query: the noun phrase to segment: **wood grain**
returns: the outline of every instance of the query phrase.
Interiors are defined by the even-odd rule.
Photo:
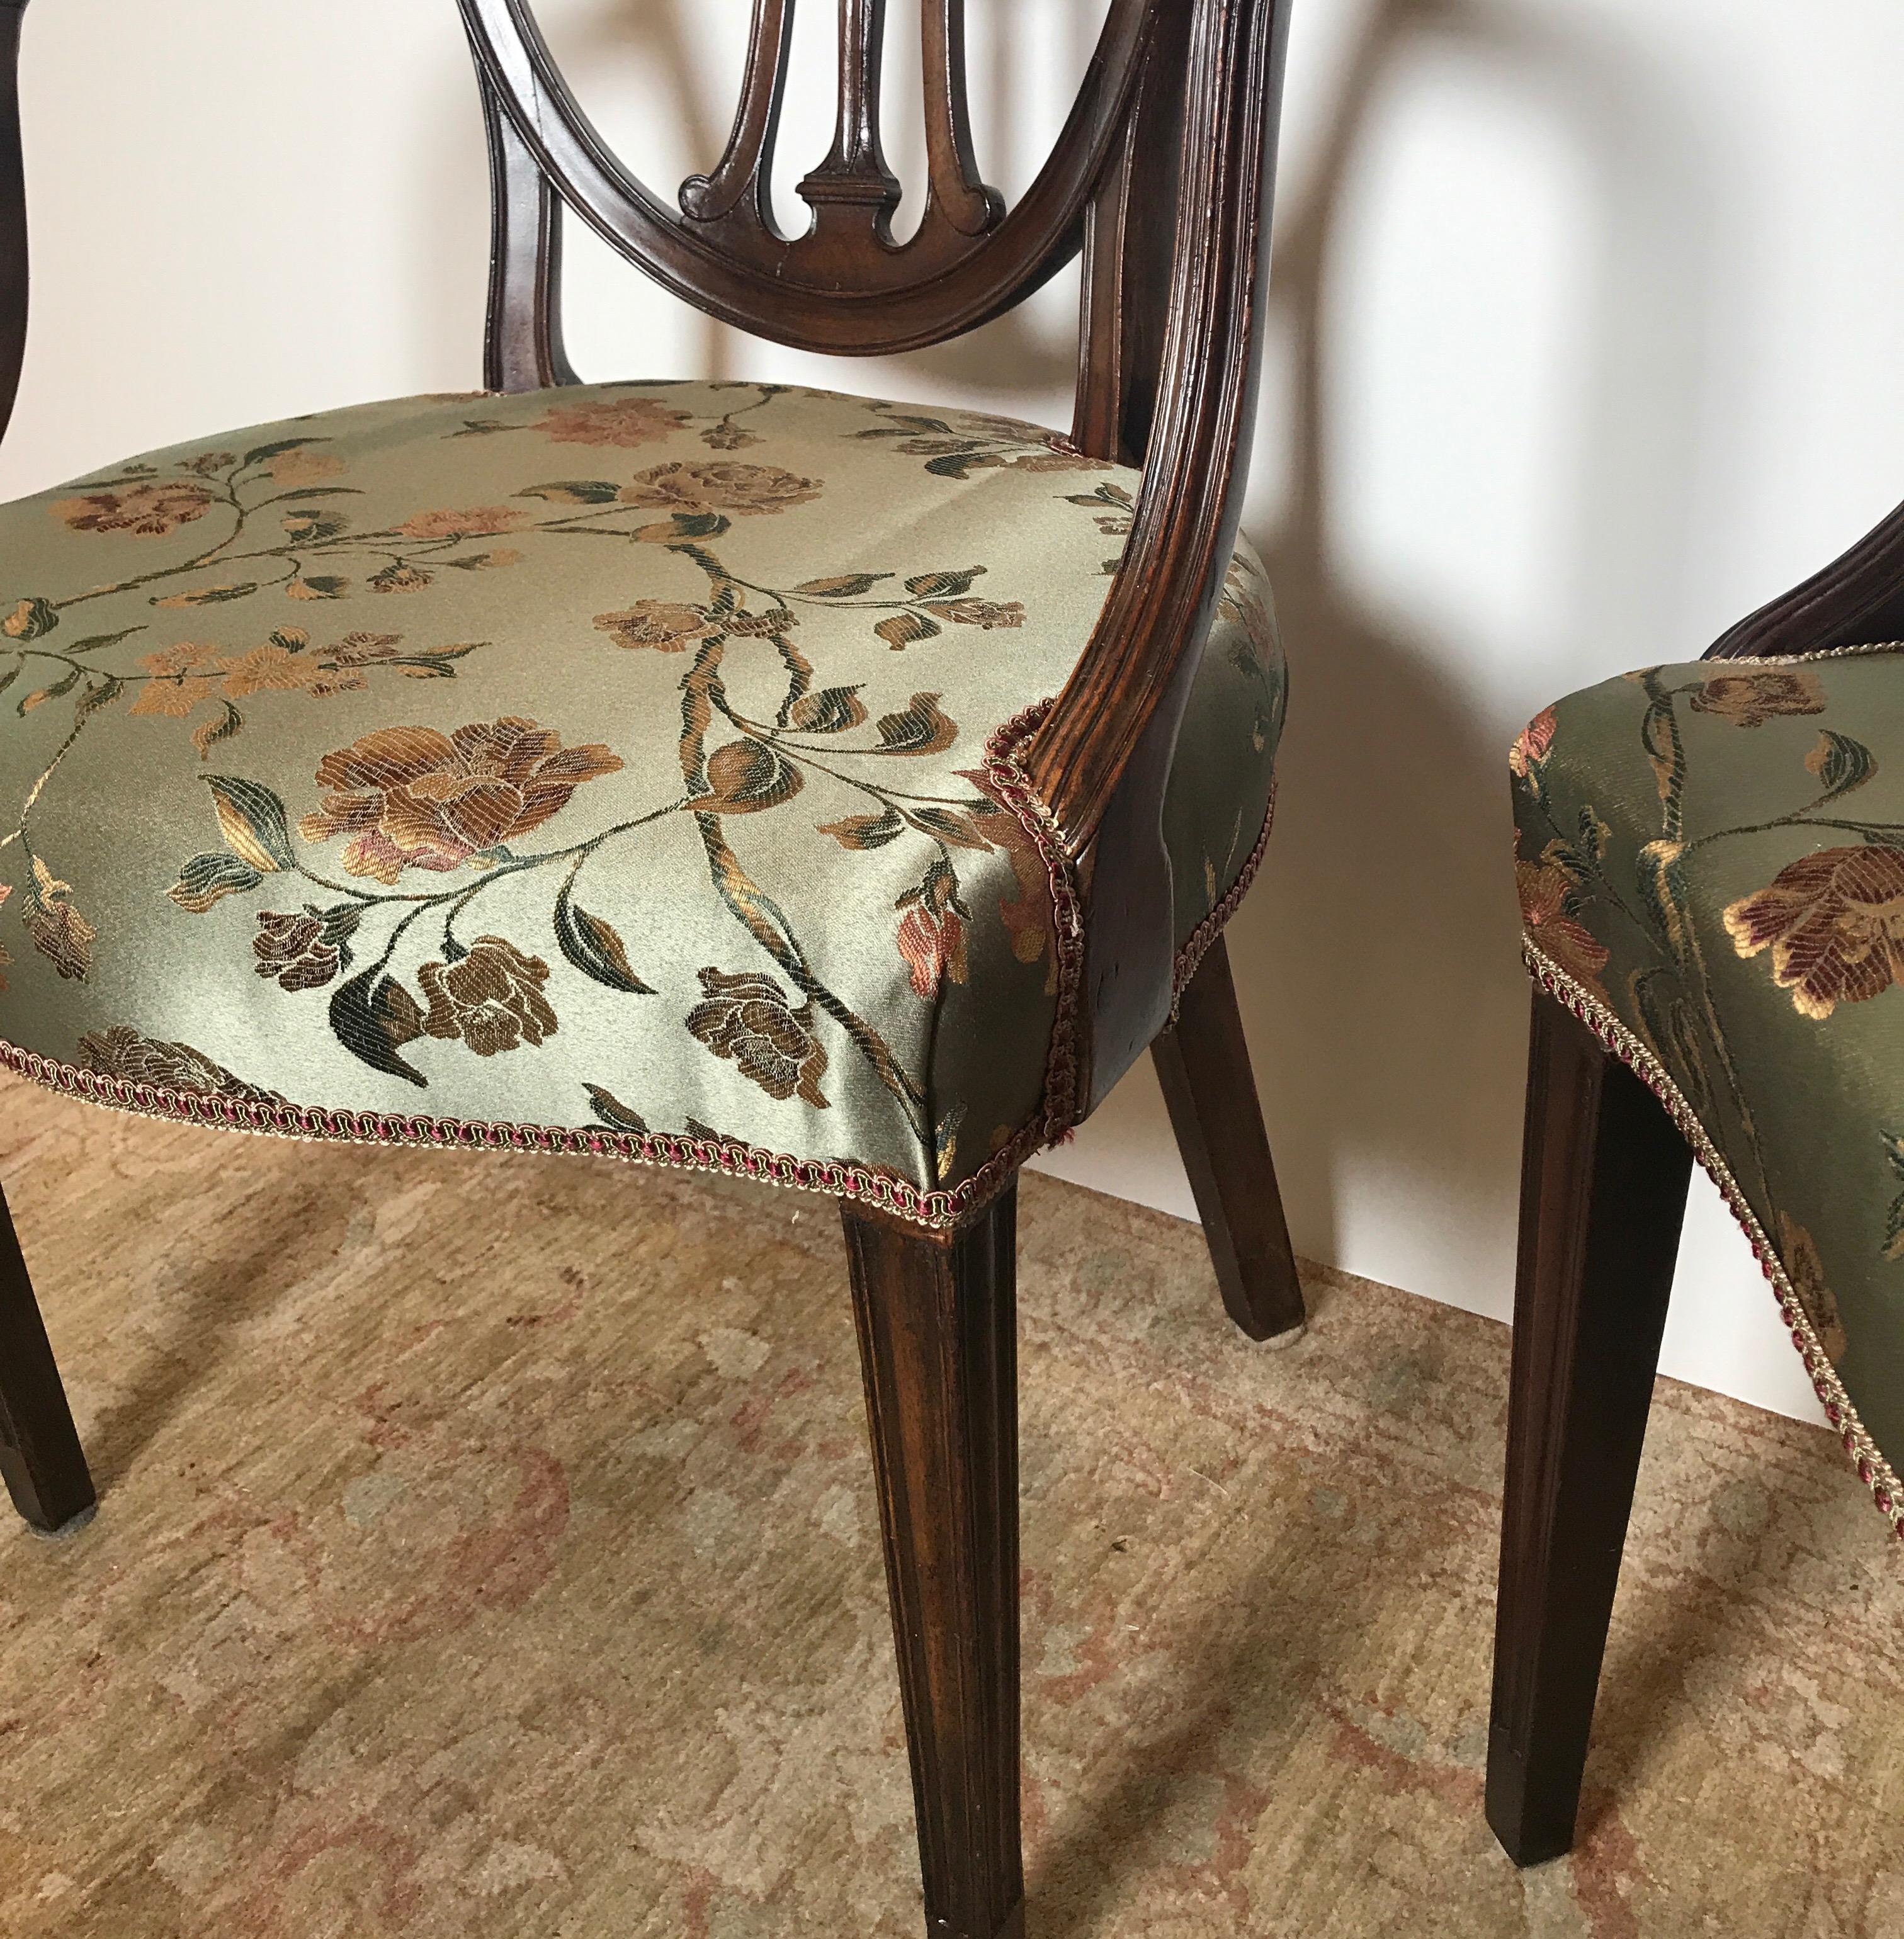
[[[934,1939],[1013,1939],[1022,1932],[1023,1890],[1019,1831],[1019,1645],[1014,1186],[949,1239],[842,1208],[861,1359],[913,1782],[928,1932]]]
[[[0,1198],[0,1475],[17,1510],[30,1524],[45,1533],[57,1532],[90,1514],[96,1494],[5,1198]]]
[[[1485,1802],[1488,1820],[1510,1858],[1523,1866],[1557,1856],[1571,1847],[1593,1709],[1670,1295],[1692,1162],[1691,1149],[1652,1091],[1558,1003],[1537,991],[1531,1033],[1503,1536]]]
[[[0,0],[0,435],[4,435],[13,410],[24,360],[29,300],[29,252],[18,84],[20,34],[26,0]]]
[[[1244,1334],[1259,1341],[1286,1334],[1305,1324],[1305,1304],[1223,939],[1217,937],[1181,995],[1177,1022],[1152,1045],[1153,1061],[1208,1244],[1226,1309]]]

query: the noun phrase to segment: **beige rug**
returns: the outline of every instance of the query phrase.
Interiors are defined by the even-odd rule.
[[[19,1939],[764,1939],[918,1933],[910,1808],[836,1216],[825,1201],[580,1161],[384,1152],[236,1137],[116,1116],[0,1085],[0,1162],[104,1493],[92,1528],[57,1545],[0,1525],[0,1930]],[[1904,1581],[1897,1552],[1823,1432],[1662,1384],[1610,1657],[1581,1852],[1523,1877],[1497,1852],[1479,1810],[1507,1340],[1504,1329],[1369,1283],[1318,1273],[1308,1338],[1281,1353],[1252,1347],[1226,1324],[1195,1228],[1034,1178],[1021,1215],[1028,1855],[1032,1939],[1245,1934],[1609,1939],[1700,1933],[1828,1939],[1904,1932]]]

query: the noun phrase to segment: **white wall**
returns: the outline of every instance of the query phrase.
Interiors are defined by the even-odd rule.
[[[1525,992],[1515,954],[1503,749],[1519,722],[1554,694],[1636,663],[1695,654],[1731,620],[1830,558],[1904,492],[1904,369],[1896,353],[1904,241],[1904,11],[1879,0],[1299,0],[1286,123],[1276,318],[1249,526],[1275,568],[1294,674],[1278,831],[1263,880],[1233,931],[1232,951],[1297,1244],[1308,1253],[1440,1299],[1503,1315],[1509,1299]],[[27,138],[35,221],[34,331],[18,416],[0,458],[0,495],[33,489],[134,449],[291,411],[477,382],[486,234],[479,123],[453,1],[36,0],[26,17]],[[753,371],[988,404],[1062,421],[1071,352],[1069,282],[976,339],[895,369],[827,364],[742,341],[680,310],[588,241],[571,265],[572,344],[595,376]],[[545,0],[541,12],[593,111],[654,183],[710,163],[726,129],[747,10],[742,0]],[[1772,1405],[1809,1412],[1811,1396],[1744,1243],[1704,1186],[1697,1188],[1666,1353],[1670,1371]],[[1007,188],[1022,186],[1078,65],[1104,0],[976,0],[982,158]],[[1138,1073],[1049,1169],[1175,1210],[1191,1207],[1148,1071]],[[782,172],[791,177],[825,145],[829,8],[807,8]],[[896,161],[912,158],[902,50],[888,109]],[[986,28],[1009,14],[1033,41],[1013,59]]]

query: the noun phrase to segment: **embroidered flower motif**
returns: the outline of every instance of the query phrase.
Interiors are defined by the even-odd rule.
[[[1509,749],[1508,759],[1510,769],[1516,777],[1525,780],[1544,761],[1550,750],[1558,723],[1555,708],[1543,708],[1521,732]]]
[[[543,959],[529,957],[504,938],[486,935],[472,944],[466,954],[453,963],[428,963],[419,972],[419,982],[428,1003],[422,1029],[432,1037],[465,1042],[477,1055],[486,1057],[514,1049],[525,1042],[537,1046],[558,1029],[556,1015],[541,991],[550,971]]]
[[[557,443],[630,448],[666,440],[689,419],[688,414],[645,397],[629,397],[550,408],[534,426]]]
[[[50,510],[72,530],[97,533],[123,532],[141,537],[161,537],[202,517],[215,501],[213,494],[203,484],[182,481],[139,485],[124,490],[108,490],[56,501]]]
[[[1550,960],[1602,1002],[1609,1000],[1600,981],[1600,973],[1608,960],[1609,952],[1584,926],[1567,912],[1575,885],[1566,871],[1555,864],[1531,863],[1516,857],[1516,875],[1522,919],[1531,940]]]
[[[288,992],[321,987],[335,978],[342,962],[339,949],[326,938],[323,921],[312,914],[258,911],[259,933],[253,939],[256,974],[268,979],[276,979]]]
[[[1779,1251],[1796,1298],[1827,1356],[1835,1362],[1842,1358],[1848,1343],[1835,1298],[1826,1283],[1817,1246],[1808,1230],[1782,1212],[1779,1215],[1780,1238]]]
[[[998,912],[1010,935],[1013,955],[1018,961],[1030,966],[1049,957],[1045,993],[1056,994],[1058,974],[1050,873],[1034,839],[1016,813],[998,799],[988,775],[982,770],[962,771],[960,775],[992,805],[992,813],[974,816],[973,826],[988,845],[1005,853],[1011,863],[1018,890],[1016,897],[999,899]]]
[[[345,467],[341,458],[301,446],[275,454],[264,466],[276,484],[291,488],[311,485],[342,473]]]
[[[248,1083],[187,1044],[146,1038],[131,1026],[122,1025],[81,1036],[78,1040],[75,1059],[80,1068],[108,1078],[165,1089],[260,1103],[284,1102],[279,1093]]]
[[[818,497],[821,482],[775,467],[723,461],[690,461],[660,465],[641,473],[618,494],[622,502],[692,515],[724,511],[746,515],[777,513],[788,507]]]
[[[1733,903],[1723,913],[1738,954],[1747,958],[1771,948],[1774,982],[1791,991],[1795,1007],[1802,1015],[1823,1020],[1840,1003],[1870,1000],[1904,976],[1904,850],[1871,845],[1829,848],[1801,858],[1781,869],[1768,887]]]
[[[610,635],[623,648],[647,648],[676,653],[722,629],[705,607],[689,604],[644,600],[624,610],[597,615],[593,622],[596,629]]]
[[[1025,610],[1021,601],[998,602],[974,598],[961,598],[948,601],[926,601],[925,610],[937,616],[958,623],[979,627],[984,630],[1021,628],[1024,622]]]
[[[1690,699],[1693,711],[1717,715],[1742,727],[1754,727],[1775,717],[1815,714],[1824,711],[1826,700],[1817,676],[1808,670],[1769,669],[1745,673],[1714,674]]]
[[[314,844],[348,834],[342,862],[346,872],[392,884],[407,866],[441,872],[540,826],[567,805],[578,785],[621,769],[622,759],[599,743],[563,748],[557,735],[527,720],[506,716],[494,723],[466,724],[448,736],[427,726],[401,726],[380,729],[323,757],[315,778],[333,792],[298,824],[302,838]]]
[[[795,1009],[781,986],[772,977],[756,972],[730,975],[708,966],[697,973],[706,999],[688,1013],[686,1027],[715,1055],[737,1063],[743,1073],[775,1099],[784,1101],[796,1094],[815,1108],[828,1107],[819,1083],[827,1067],[827,1052],[811,1032],[815,1013],[811,1001]]]
[[[381,594],[398,593],[425,589],[436,583],[436,574],[407,563],[385,567],[371,575],[367,583],[373,592]]]
[[[957,900],[958,884],[952,870],[941,859],[933,863],[922,885],[903,894],[895,906],[905,911],[896,935],[899,954],[907,965],[912,988],[922,1000],[934,997],[945,979],[961,985],[967,982],[967,915]]]
[[[403,636],[360,631],[348,634],[327,651],[324,656],[340,668],[366,667],[393,656]],[[279,637],[306,638],[288,629],[280,629]]]
[[[457,510],[440,510],[417,514],[396,528],[404,536],[419,540],[435,540],[498,535],[519,529],[529,516],[524,511],[509,507],[489,507]]]
[[[724,422],[705,428],[700,434],[702,441],[711,447],[727,452],[747,448],[764,441],[758,434],[730,423]]]

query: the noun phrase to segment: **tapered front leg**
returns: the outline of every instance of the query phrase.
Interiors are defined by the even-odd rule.
[[[911,1761],[929,1939],[1018,1939],[1024,1915],[1019,1813],[1019,1706],[1014,1185],[956,1234],[936,1235],[842,1207]]]
[[[1153,1061],[1205,1231],[1226,1310],[1235,1323],[1253,1339],[1266,1339],[1303,1326],[1305,1306],[1223,937],[1217,936],[1180,998],[1177,1022],[1152,1046]]]
[[[96,1495],[10,1215],[0,1197],[0,1475],[17,1508],[30,1524],[46,1533],[56,1532],[90,1512]]]
[[[1486,1797],[1487,1817],[1509,1856],[1522,1866],[1559,1855],[1572,1845],[1590,1726],[1670,1294],[1692,1161],[1690,1149],[1653,1093],[1556,1001],[1534,997],[1525,1129],[1504,1511]]]

